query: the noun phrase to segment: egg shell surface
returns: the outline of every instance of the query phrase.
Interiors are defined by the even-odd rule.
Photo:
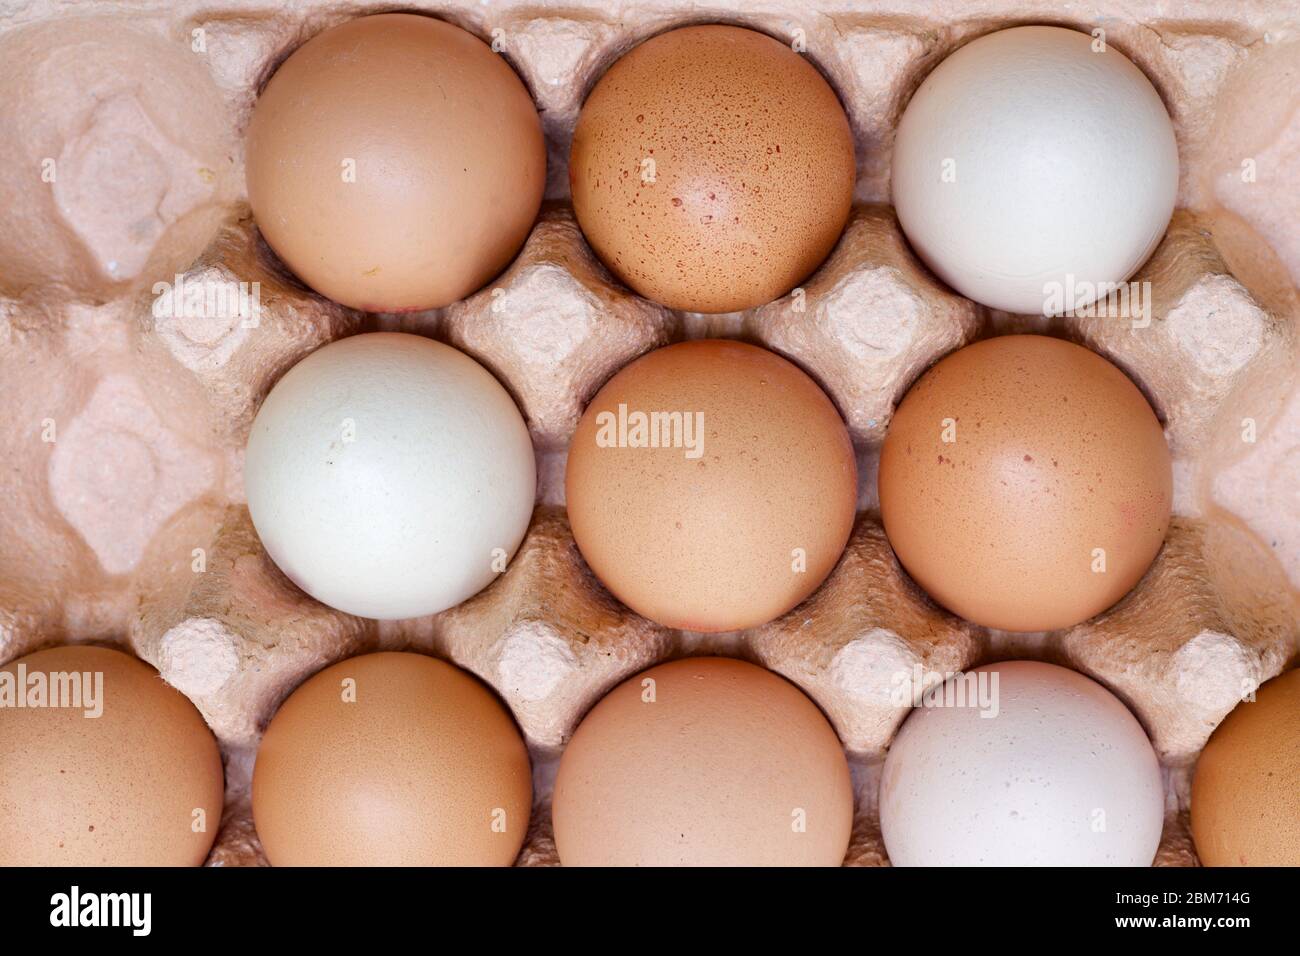
[[[899,221],[914,250],[938,276],[963,295],[985,305],[1019,314],[1058,314],[1092,303],[1098,283],[1122,283],[1138,269],[1162,239],[1174,208],[1179,179],[1178,151],[1171,120],[1157,91],[1143,73],[1119,51],[1085,33],[1057,27],[1023,26],[994,32],[970,42],[945,59],[919,86],[899,121],[893,150],[891,190]]]
[[[205,861],[222,821],[224,786],[222,757],[216,740],[193,704],[142,661],[120,651],[94,646],[62,646],[35,652],[0,667],[0,682],[25,695],[29,706],[18,707],[0,691],[0,810],[0,866],[199,866]],[[31,706],[37,681],[48,689],[42,706]]]
[[[1163,784],[1157,757],[1142,727],[1121,701],[1100,684],[1070,669],[1034,661],[1012,661],[978,667],[955,681],[986,680],[986,698],[975,692],[948,698],[965,706],[918,706],[908,716],[888,751],[880,787],[880,825],[891,863],[896,866],[1150,866],[1161,838],[1164,814]]]
[[[357,18],[323,31],[295,50],[273,75],[256,103],[247,132],[247,186],[257,225],[272,248],[298,277],[318,292],[347,306],[373,312],[398,312],[447,306],[480,288],[504,268],[521,247],[538,213],[545,183],[545,146],[537,111],[526,88],[504,59],[474,35],[441,20],[409,14],[383,14]]]
[[[847,762],[835,731],[813,702],[787,680],[753,664],[725,658],[690,658],[654,667],[622,683],[602,699],[582,721],[562,757],[554,790],[553,815],[557,851],[564,866],[839,866],[847,850],[852,822],[853,794]]]
[[[531,772],[527,750],[509,712],[479,680],[452,665],[420,654],[385,652],[351,658],[323,670],[302,684],[282,705],[268,727],[258,751],[252,790],[254,821],[269,860],[275,866],[508,866],[515,860],[528,827],[531,805]]]
[[[669,346],[644,355],[612,377],[590,402],[571,440],[566,473],[567,509],[575,541],[592,570],[617,597],[640,615],[668,626],[700,631],[722,631],[760,625],[793,608],[821,584],[841,555],[855,520],[857,467],[849,434],[832,402],[811,378],[789,361],[763,348],[728,340],[697,340]],[[672,444],[664,427],[658,448],[636,445],[635,415],[680,414],[683,443]]]
[[[247,447],[244,476],[251,519],[268,554],[294,583],[325,604],[359,616],[381,619],[407,618],[435,613],[459,603],[489,584],[517,548],[527,528],[535,499],[535,460],[529,433],[511,397],[487,370],[458,350],[424,337],[402,333],[370,333],[337,340],[310,354],[286,373],[267,396],[253,424]]]
[[[979,341],[945,357],[918,379],[898,406],[882,447],[878,477],[882,521],[894,551],[909,574],[941,605],[976,624],[1013,631],[1053,630],[1079,623],[1117,603],[1139,581],[1159,551],[1169,524],[1172,502],[1172,464],[1160,423],[1139,389],[1113,364],[1082,346],[1045,336],[1013,335]]]
[[[647,40],[619,59],[596,84],[581,110],[571,147],[570,178],[574,210],[586,237],[605,265],[637,293],[673,308],[710,314],[754,307],[782,296],[819,266],[837,242],[849,215],[856,173],[854,144],[849,122],[834,91],[807,58],[766,34],[731,26],[707,25],[675,29]]]
[[[1242,701],[1219,725],[1200,755],[1196,766],[1191,799],[1191,827],[1199,859],[1206,866],[1300,866],[1300,670],[1293,670],[1263,684],[1255,693],[1255,701]]]

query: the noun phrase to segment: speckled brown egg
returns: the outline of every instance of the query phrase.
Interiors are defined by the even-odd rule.
[[[1013,335],[977,342],[945,358],[923,375],[899,404],[883,445],[879,470],[879,497],[884,528],[903,567],[939,604],[975,623],[1012,631],[1040,631],[1072,626],[1112,606],[1138,582],[1159,550],[1171,517],[1172,479],[1170,456],[1159,421],[1140,391],[1117,367],[1084,347],[1045,336]]]
[[[1192,788],[1191,827],[1199,860],[1206,866],[1300,866],[1300,670],[1293,670],[1266,683],[1256,690],[1255,701],[1242,701],[1217,728],[1198,759]]]
[[[385,652],[354,657],[327,668],[306,681],[283,703],[267,729],[258,752],[252,790],[254,822],[270,863],[279,866],[407,865],[444,866],[506,866],[515,860],[527,829],[531,806],[531,774],[528,753],[509,712],[480,681],[452,665],[420,654]]]
[[[195,706],[146,664],[123,652],[94,646],[66,646],[39,651],[0,667],[0,866],[196,866],[204,863],[221,823],[224,785],[222,759],[217,743]]]
[[[299,48],[278,68],[258,100],[248,127],[246,164],[249,198],[259,230],[288,267],[316,291],[347,306],[370,311],[397,312],[445,306],[477,290],[504,268],[522,245],[538,212],[545,182],[545,147],[538,114],[524,85],[503,58],[470,33],[438,19],[408,14],[383,14],[354,19],[320,33]]]
[[[594,397],[582,417],[570,445],[566,477],[567,509],[575,540],[590,568],[616,596],[640,615],[668,626],[701,631],[723,631],[761,625],[794,607],[817,588],[838,561],[855,519],[857,467],[849,434],[830,399],[802,370],[770,351],[735,341],[701,340],[672,345],[647,354],[617,373]]]
[[[852,828],[853,793],[847,761],[833,728],[814,703],[789,681],[760,667],[737,660],[711,657],[686,659],[652,668],[615,687],[582,721],[562,757],[553,796],[554,833],[560,862],[567,866],[837,866],[844,860]]]
[[[676,309],[716,314],[758,306],[786,293],[816,269],[835,245],[849,214],[855,178],[854,143],[847,118],[833,90],[809,60],[765,34],[731,26],[707,25],[676,29],[646,41],[618,60],[594,87],[581,112],[572,143],[570,174],[574,210],[589,243],[612,272],[639,294]]]

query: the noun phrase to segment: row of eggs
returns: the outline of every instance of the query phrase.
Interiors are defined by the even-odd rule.
[[[855,792],[840,741],[821,711],[793,684],[758,666],[730,658],[694,657],[652,667],[612,689],[583,719],[560,759],[551,810],[557,854],[564,865],[839,865],[848,851]],[[383,652],[342,660],[308,679],[283,702],[263,737],[253,774],[252,805],[258,836],[273,865],[510,865],[522,848],[532,813],[532,776],[527,750],[506,708],[477,679],[449,664],[420,654]],[[1014,661],[980,667],[921,694],[887,754],[879,786],[879,826],[894,865],[1149,865],[1158,851],[1165,809],[1160,767],[1140,724],[1117,698],[1085,676],[1050,663]],[[0,670],[0,865],[198,865],[209,854],[222,814],[222,762],[216,742],[193,705],[135,657],[100,647],[70,646],[36,652]],[[1223,721],[1198,760],[1192,791],[1192,829],[1200,859],[1207,865],[1299,865],[1300,670],[1268,682]]]
[[[346,305],[374,313],[443,307],[481,288],[515,256],[535,221],[546,181],[546,151],[540,120],[526,88],[505,61],[474,36],[441,20],[404,13],[357,18],[313,37],[279,66],[257,101],[247,132],[246,168],[249,199],[261,232],[281,259],[313,289]],[[805,57],[765,34],[732,26],[704,25],[671,30],[643,42],[614,63],[587,96],[573,135],[568,169],[574,212],[592,248],[615,276],[643,296],[674,309],[705,313],[735,312],[777,299],[812,273],[833,249],[849,217],[857,170],[851,126],[833,89]],[[1154,250],[1172,215],[1180,173],[1174,131],[1159,95],[1141,71],[1102,39],[1059,27],[1025,26],[983,36],[952,54],[922,82],[899,121],[893,155],[892,200],[910,244],[939,277],[967,298],[1014,313],[1053,313],[1087,306],[1097,294],[1127,279]]]
[[[979,341],[944,358],[922,376],[901,401],[882,446],[878,478],[880,510],[888,539],[906,570],[938,603],[978,624],[1014,631],[1042,631],[1071,626],[1111,607],[1141,578],[1160,549],[1172,512],[1172,468],[1161,425],[1140,391],[1118,368],[1084,347],[1046,336],[1014,335]],[[791,610],[819,587],[841,559],[857,515],[858,467],[849,433],[830,398],[799,367],[768,350],[736,340],[680,342],[645,354],[614,375],[590,401],[569,444],[565,486],[568,517],[577,547],[595,575],[632,611],[668,627],[709,633],[758,627]],[[284,375],[265,399],[250,432],[243,472],[250,515],[267,553],[292,581],[318,600],[348,613],[380,620],[437,614],[471,597],[506,569],[529,527],[538,482],[529,430],[509,395],[489,372],[456,348],[406,333],[368,333],[336,341],[314,352]]]

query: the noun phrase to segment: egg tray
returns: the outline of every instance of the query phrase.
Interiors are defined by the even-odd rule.
[[[540,2],[413,4],[494,42],[527,83],[541,112],[548,145],[548,198],[520,256],[487,288],[440,311],[363,316],[313,294],[292,278],[259,237],[243,188],[242,135],[259,88],[288,53],[323,27],[386,8],[338,2],[87,3],[78,13],[54,0],[3,1],[0,11],[0,291],[0,452],[0,663],[52,644],[95,641],[131,649],[193,700],[222,744],[228,799],[210,865],[264,865],[247,797],[259,736],[279,704],[305,677],[351,654],[410,648],[454,661],[491,685],[514,713],[534,758],[535,808],[519,864],[557,864],[548,806],[558,757],[581,717],[615,683],[673,656],[716,652],[750,659],[795,681],[831,718],[852,763],[858,803],[848,865],[887,864],[875,804],[881,761],[908,708],[893,696],[898,674],[937,675],[1011,657],[1056,661],[1096,678],[1126,702],[1147,729],[1165,771],[1167,819],[1156,864],[1195,864],[1187,822],[1190,771],[1209,735],[1240,698],[1300,658],[1300,375],[1296,278],[1300,273],[1300,10],[1295,3],[1098,3],[1076,14],[1028,0],[743,4]],[[1064,336],[1109,357],[1141,386],[1162,420],[1174,458],[1175,516],[1162,552],[1134,591],[1111,610],[1071,629],[1038,635],[988,631],[938,609],[899,568],[880,524],[875,488],[877,454],[895,403],[928,365],[967,342],[1014,330]],[[860,514],[843,558],[821,589],[783,618],[747,632],[710,635],[669,630],[630,613],[593,578],[576,548],[563,511],[565,447],[585,403],[608,377],[641,353],[676,340],[709,336],[739,337],[787,355],[823,385],[847,420],[861,464]],[[910,252],[888,200],[891,139],[902,107],[925,74],[962,43],[997,28],[1035,22],[1098,30],[1152,79],[1175,121],[1182,162],[1178,209],[1159,249],[1134,279],[1151,282],[1152,320],[1056,319],[995,313],[949,292]],[[286,368],[329,340],[372,329],[428,334],[474,355],[509,388],[527,419],[539,458],[539,499],[525,543],[498,581],[466,603],[436,616],[397,622],[369,622],[324,607],[295,588],[267,558],[250,523],[241,482],[242,449],[259,402]],[[851,222],[829,260],[794,295],[740,314],[678,314],[630,294],[591,255],[568,204],[567,149],[582,100],[606,67],[644,37],[694,22],[734,22],[798,44],[840,93],[857,139],[859,174]],[[261,319],[157,317],[153,282],[259,282]],[[55,183],[40,178],[48,157],[59,163]]]

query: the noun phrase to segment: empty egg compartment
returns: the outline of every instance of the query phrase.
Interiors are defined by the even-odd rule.
[[[95,641],[131,649],[191,699],[217,736],[226,760],[226,813],[209,864],[264,865],[247,797],[259,738],[280,702],[307,677],[339,659],[377,649],[413,649],[449,659],[489,683],[514,713],[534,759],[535,808],[519,864],[556,865],[548,802],[559,756],[582,715],[615,684],[650,665],[685,654],[718,653],[753,660],[800,685],[830,718],[850,757],[859,798],[847,865],[886,865],[875,796],[884,754],[910,707],[897,696],[899,674],[923,680],[1009,657],[1055,661],[1098,679],[1142,721],[1165,770],[1167,820],[1156,864],[1196,864],[1187,822],[1191,767],[1215,727],[1245,694],[1300,659],[1300,300],[1296,138],[1300,135],[1300,13],[1292,4],[1187,2],[1152,13],[1140,2],[1103,2],[1091,19],[1064,17],[1053,4],[994,0],[939,10],[924,2],[722,4],[452,3],[405,8],[446,18],[494,44],[527,83],[541,114],[548,146],[548,199],[519,257],[487,287],[439,311],[366,316],[313,294],[292,277],[260,238],[243,189],[242,135],[259,88],[286,54],[319,30],[377,8],[329,1],[281,9],[264,3],[93,5],[88,16],[42,1],[0,14],[0,114],[5,115],[0,194],[0,376],[6,402],[0,444],[0,662],[55,644]],[[1099,617],[1044,635],[991,632],[935,607],[898,566],[880,523],[874,468],[894,405],[927,366],[970,341],[1011,330],[1066,336],[1109,358],[1138,382],[1160,417],[1175,461],[1175,518],[1156,562],[1131,594]],[[822,385],[846,419],[860,459],[860,514],[846,551],[822,588],[784,617],[748,632],[708,635],[669,630],[632,614],[595,581],[575,547],[564,512],[564,450],[587,400],[631,359],[669,342],[709,336],[739,337],[789,357]],[[1178,207],[1164,240],[1133,280],[1150,286],[1144,318],[1046,318],[995,313],[950,291],[912,255],[888,201],[892,133],[913,89],[948,53],[979,34],[1024,22],[1100,30],[1155,83],[1175,123],[1182,165]],[[371,329],[427,334],[469,353],[499,377],[524,413],[538,454],[539,499],[527,537],[508,569],[486,590],[442,615],[397,622],[364,621],[321,605],[293,586],[266,556],[247,514],[241,478],[243,447],[259,403],[282,373],[319,345]],[[679,314],[634,295],[609,276],[587,247],[568,202],[567,153],[580,104],[604,69],[640,40],[676,25],[733,22],[792,43],[821,68],[842,99],[857,141],[856,207],[831,258],[792,295],[740,314]],[[188,286],[257,294],[261,314],[189,317],[168,305]]]

